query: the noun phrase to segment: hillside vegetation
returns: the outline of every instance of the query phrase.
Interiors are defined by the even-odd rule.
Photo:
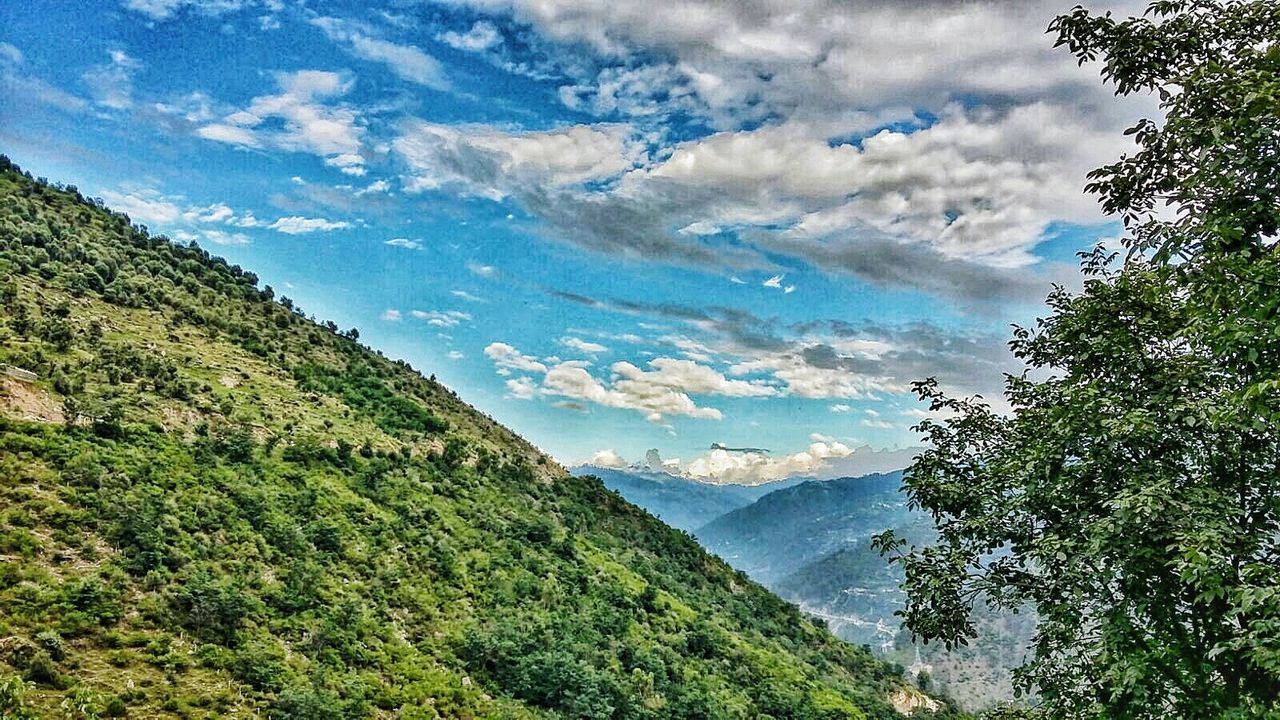
[[[575,478],[436,383],[357,344],[358,333],[316,323],[252,275],[201,250],[156,237],[75,191],[34,180],[0,157],[0,364],[0,519],[0,717],[261,717],[894,718],[889,696],[914,693],[890,667],[831,636],[826,629],[590,478]]]

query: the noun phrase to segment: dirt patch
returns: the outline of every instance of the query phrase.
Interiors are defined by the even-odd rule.
[[[61,402],[52,394],[36,386],[10,378],[0,378],[0,412],[9,417],[21,420],[52,423],[63,423],[64,417],[61,408]]]
[[[910,716],[915,714],[919,710],[924,710],[931,713],[937,711],[941,706],[937,701],[911,688],[904,688],[889,694],[889,702],[899,714]]]

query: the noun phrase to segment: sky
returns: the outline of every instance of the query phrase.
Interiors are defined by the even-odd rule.
[[[861,453],[911,447],[919,442],[913,381],[933,377],[955,394],[978,393],[998,401],[1004,373],[1021,370],[1006,348],[1011,324],[1033,323],[1052,284],[1078,283],[1075,253],[1120,232],[1083,191],[1086,173],[1125,152],[1124,127],[1156,110],[1149,99],[1117,100],[1092,65],[1079,66],[1044,30],[1073,3],[1028,1],[713,0],[469,0],[354,2],[311,0],[36,0],[0,5],[0,150],[32,173],[71,185],[178,242],[194,242],[249,269],[317,318],[360,329],[361,340],[439,380],[564,463],[626,464],[656,447],[672,468],[703,479],[751,483],[814,470]],[[770,449],[769,455],[709,450],[712,443]]]

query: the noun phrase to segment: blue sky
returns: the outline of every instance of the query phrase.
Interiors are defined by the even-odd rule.
[[[1059,7],[1051,3],[893,3],[879,0],[730,3],[678,0],[630,5],[582,0],[468,0],[370,3],[275,0],[128,0],[9,3],[0,12],[0,149],[33,173],[75,185],[170,238],[197,242],[257,273],[316,317],[359,328],[363,340],[439,379],[564,462],[638,460],[652,446],[697,476],[744,483],[817,469],[863,446],[896,449],[916,442],[910,381],[934,374],[958,393],[998,393],[1002,372],[1017,369],[1004,350],[1009,323],[1032,321],[1051,282],[1075,282],[1073,253],[1118,232],[1081,191],[1085,172],[1122,152],[1121,128],[1148,107],[1115,101],[1090,67],[1078,68],[1042,31]],[[711,442],[771,448],[769,458],[707,452]]]

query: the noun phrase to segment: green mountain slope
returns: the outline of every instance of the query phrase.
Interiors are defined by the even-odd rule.
[[[31,180],[0,160],[0,414],[0,717],[356,717],[813,718],[893,717],[890,694],[912,692],[887,666],[834,637],[787,604],[590,478],[575,478],[443,387],[357,344],[354,333],[316,324],[245,272],[199,250],[152,237],[74,191]]]

